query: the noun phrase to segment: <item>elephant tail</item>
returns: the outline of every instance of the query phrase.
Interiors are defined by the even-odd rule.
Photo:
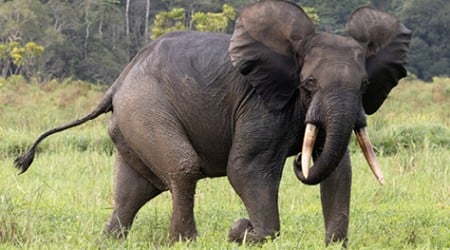
[[[19,174],[21,174],[28,170],[33,161],[35,154],[37,146],[47,137],[51,135],[82,124],[90,120],[92,120],[105,113],[112,111],[112,102],[113,96],[117,87],[115,82],[107,91],[100,102],[97,106],[92,112],[85,116],[77,120],[68,123],[62,126],[51,129],[41,134],[28,151],[15,159],[15,167],[21,171]]]

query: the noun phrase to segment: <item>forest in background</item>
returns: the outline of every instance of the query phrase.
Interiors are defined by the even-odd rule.
[[[69,78],[105,84],[111,84],[131,58],[148,42],[161,24],[168,30],[170,25],[183,29],[209,30],[232,33],[235,15],[243,5],[255,2],[255,0],[0,0],[0,73],[3,78],[16,74],[29,79],[33,78],[40,81]],[[432,76],[450,76],[450,15],[450,1],[440,0],[295,0],[300,6],[311,7],[308,12],[316,17],[317,30],[343,34],[347,17],[357,7],[366,4],[371,4],[396,15],[413,31],[413,39],[411,45],[408,70],[417,77],[426,81],[431,81]]]

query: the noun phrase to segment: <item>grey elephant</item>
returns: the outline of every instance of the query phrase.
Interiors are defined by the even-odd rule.
[[[147,202],[164,191],[171,191],[173,208],[170,226],[170,237],[175,240],[196,238],[197,232],[193,211],[196,183],[200,178],[226,176],[246,207],[250,219],[239,219],[231,228],[228,237],[230,241],[260,242],[279,233],[278,190],[286,157],[298,154],[294,162],[295,174],[302,183],[319,184],[326,234],[325,243],[347,239],[351,178],[351,165],[347,147],[353,130],[356,134],[362,149],[377,179],[384,182],[366,131],[366,114],[372,114],[380,107],[390,91],[406,73],[405,66],[411,33],[397,18],[368,6],[359,8],[352,13],[347,24],[348,37],[327,33],[316,32],[311,21],[300,7],[287,1],[265,0],[243,8],[237,21],[233,35],[195,32],[172,32],[154,41],[140,51],[110,87],[97,107],[87,116],[42,134],[27,153],[16,160],[16,166],[24,173],[32,162],[37,145],[48,135],[79,125],[111,111],[109,134],[116,147],[114,190],[114,209],[105,227],[105,232],[117,236],[126,235],[138,210]]]

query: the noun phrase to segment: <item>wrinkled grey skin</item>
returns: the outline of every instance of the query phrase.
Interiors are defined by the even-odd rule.
[[[86,117],[47,132],[40,136],[28,153],[16,160],[16,164],[23,172],[27,170],[33,159],[36,146],[49,135],[83,123],[104,113],[111,112],[109,134],[116,147],[114,201],[114,210],[105,227],[107,233],[117,236],[126,235],[138,210],[147,202],[167,189],[172,194],[173,208],[169,234],[174,240],[195,238],[197,234],[193,211],[196,183],[200,178],[227,176],[232,186],[243,202],[250,218],[238,220],[230,229],[228,240],[242,242],[245,234],[246,242],[261,242],[268,236],[276,236],[280,229],[278,205],[278,192],[281,175],[286,158],[300,151],[306,122],[314,123],[321,129],[314,150],[315,165],[308,178],[303,177],[297,162],[294,168],[298,178],[306,184],[320,184],[320,188],[327,242],[347,239],[351,177],[350,160],[347,147],[352,129],[366,126],[364,111],[371,114],[377,110],[389,92],[405,74],[404,63],[411,33],[392,16],[381,33],[372,34],[377,40],[372,40],[371,21],[351,20],[380,15],[378,11],[368,8],[358,9],[349,21],[348,28],[351,38],[327,33],[315,33],[312,24],[300,8],[286,1],[263,1],[242,10],[234,35],[191,32],[174,32],[157,39],[141,50],[109,89],[96,109]],[[260,26],[265,24],[274,25],[269,29]]]

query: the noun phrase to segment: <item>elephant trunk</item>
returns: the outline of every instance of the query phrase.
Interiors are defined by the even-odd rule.
[[[311,104],[306,118],[307,124],[304,137],[301,163],[298,155],[294,163],[294,169],[297,177],[301,182],[311,185],[317,184],[328,177],[338,166],[347,149],[350,137],[356,123],[361,117],[361,102],[360,97],[356,92],[351,91],[344,93],[327,93],[316,96]],[[322,129],[323,145],[322,150],[319,145],[314,146],[318,132],[317,126]],[[314,147],[314,153],[318,153],[318,157],[315,159],[314,166],[310,168],[309,167]]]

